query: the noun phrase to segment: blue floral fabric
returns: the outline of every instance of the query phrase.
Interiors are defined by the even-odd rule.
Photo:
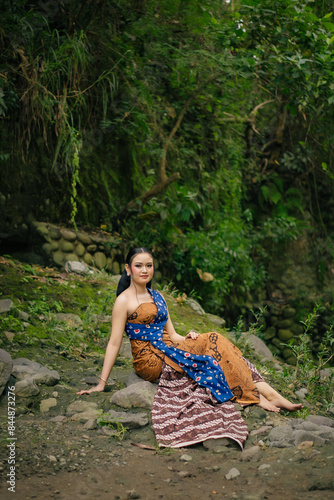
[[[181,367],[198,385],[208,388],[219,402],[224,402],[232,398],[233,394],[228,385],[223,371],[216,360],[212,356],[206,355],[198,355],[167,345],[163,342],[163,330],[168,318],[168,314],[166,302],[160,293],[156,290],[148,289],[157,307],[158,312],[153,321],[149,324],[126,323],[125,331],[130,339],[148,341]]]

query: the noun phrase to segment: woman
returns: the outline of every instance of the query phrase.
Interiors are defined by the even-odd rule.
[[[121,346],[124,329],[130,338],[135,371],[145,380],[154,381],[160,378],[158,390],[152,408],[152,422],[158,443],[162,446],[181,447],[214,438],[227,437],[239,443],[242,448],[248,436],[247,426],[236,410],[233,401],[245,406],[253,403],[268,411],[279,412],[281,408],[292,411],[302,408],[302,404],[292,404],[266,383],[253,365],[243,357],[239,349],[223,336],[215,332],[206,333],[201,335],[192,331],[184,337],[177,334],[170,319],[165,301],[160,293],[148,287],[154,275],[154,263],[152,253],[145,248],[135,248],[129,252],[126,260],[125,269],[118,286],[117,295],[112,314],[112,328],[98,385],[88,390],[81,390],[78,394],[88,394],[95,391],[103,391]]]

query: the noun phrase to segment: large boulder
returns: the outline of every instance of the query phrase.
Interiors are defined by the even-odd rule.
[[[0,349],[0,395],[2,394],[11,374],[12,370],[13,364],[12,358],[8,352],[2,349]]]

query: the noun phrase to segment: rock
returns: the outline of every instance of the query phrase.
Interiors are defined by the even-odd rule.
[[[0,301],[0,314],[6,313],[10,312],[10,311],[14,306],[14,304],[11,299],[3,299],[1,300]]]
[[[285,342],[293,338],[293,332],[287,329],[279,329],[278,332],[278,338],[283,342]]]
[[[52,256],[54,263],[59,266],[62,266],[64,263],[65,256],[64,255],[59,249],[58,251],[54,252]]]
[[[259,461],[261,457],[261,448],[258,446],[254,446],[242,451],[242,452],[240,456],[240,460],[243,461]]]
[[[301,389],[295,392],[295,393],[298,398],[302,400],[305,399],[306,396],[308,392],[306,388],[301,388]]]
[[[268,433],[272,428],[272,426],[266,425],[267,426],[263,426],[258,429],[252,430],[250,433],[251,436],[263,435]]]
[[[72,242],[64,240],[63,239],[60,243],[60,249],[65,253],[72,253],[74,250],[74,245]]]
[[[49,419],[51,420],[49,421],[57,423],[62,423],[66,421],[67,420],[66,416],[60,415],[58,415]]]
[[[270,326],[265,330],[264,335],[265,340],[269,340],[276,336],[276,330],[275,326]]]
[[[229,472],[225,475],[225,478],[228,480],[233,479],[239,476],[240,475],[240,471],[236,468],[232,467]]]
[[[86,252],[83,258],[84,262],[88,265],[93,265],[93,259],[92,255],[88,252]]]
[[[75,325],[73,326],[77,326],[81,324],[82,322],[81,318],[78,315],[70,313],[56,313],[55,316],[56,319],[61,322],[65,322]]]
[[[231,439],[227,438],[221,438],[215,439],[211,438],[213,439],[208,439],[206,440],[202,443],[204,448],[208,450],[212,450],[217,452],[217,450],[221,451],[225,451],[227,447],[228,448],[236,448],[240,449],[240,445],[238,443]]]
[[[143,379],[134,372],[133,372],[129,374],[126,379],[126,385],[127,387],[133,384],[140,383],[144,382],[143,381]]]
[[[24,321],[28,321],[30,317],[31,316],[27,313],[23,311],[18,311],[18,318]]]
[[[71,242],[75,241],[77,239],[77,235],[72,231],[65,229],[61,229],[60,232],[64,240]]]
[[[130,341],[128,339],[124,339],[121,346],[119,353],[120,356],[126,359],[132,359],[132,353]],[[144,380],[139,377],[139,381],[143,381]]]
[[[89,245],[88,245],[86,249],[88,251],[86,252],[93,253],[96,251],[97,247],[97,245],[93,244]]]
[[[85,245],[87,245],[91,244],[91,239],[86,233],[82,233],[78,232],[77,234],[76,232],[77,238],[78,240]]]
[[[101,252],[97,252],[94,254],[94,258],[95,266],[100,270],[101,270],[105,268],[107,263],[107,259],[105,254]]]
[[[88,270],[87,266],[80,262],[76,261],[68,261],[67,263],[66,261],[65,268],[66,272],[70,273],[74,273],[80,275],[86,275]]]
[[[146,413],[116,412],[118,411],[110,410],[107,413],[103,415],[103,421],[110,423],[116,423],[114,424],[120,423],[129,429],[141,428],[145,426],[150,422]]]
[[[15,383],[15,392],[17,396],[25,397],[29,397],[37,395],[40,392],[38,387],[37,386],[33,377],[27,377]]]
[[[80,257],[83,257],[84,253],[85,255],[85,251],[86,251],[84,246],[80,243],[78,243],[75,249],[76,256],[77,254],[79,258]]]
[[[326,417],[319,415],[309,415],[306,417],[306,421],[309,421],[322,426],[334,427],[334,419],[327,417]]]
[[[313,441],[303,441],[297,446],[298,450],[302,450],[307,449],[313,447]]]
[[[125,408],[137,407],[144,408],[151,408],[156,391],[156,387],[152,383],[145,381],[133,384],[126,388],[121,390],[114,393],[109,402]]]
[[[287,426],[279,426],[272,429],[269,434],[268,438],[270,446],[281,448],[290,447],[294,445],[294,440],[293,431],[291,427],[286,425]]]
[[[118,276],[120,273],[120,264],[116,261],[114,261],[112,265],[112,274],[113,274]]]
[[[213,323],[220,327],[224,327],[226,323],[226,321],[222,318],[216,315],[209,313],[206,314],[206,315],[209,320]]]
[[[96,420],[99,415],[101,414],[101,410],[97,408],[97,403],[80,400],[76,400],[67,407],[66,415],[70,417],[71,420],[76,421],[81,421],[86,422],[92,420]]]
[[[266,360],[271,361],[275,360],[274,359],[273,355],[269,348],[266,345],[260,338],[253,334],[248,334],[247,332],[246,337],[252,347],[257,354]]]
[[[50,243],[48,242],[43,244],[42,248],[44,252],[48,255],[49,255],[53,252],[59,249],[59,244],[54,241],[50,242]]]
[[[13,332],[4,331],[4,333],[7,339],[11,342],[12,342],[15,336],[15,333]],[[0,371],[1,373],[1,368]]]
[[[61,234],[59,230],[56,228],[51,227],[49,230],[49,235],[52,240],[59,240],[61,238]]]
[[[69,253],[65,255],[65,266],[66,264],[66,263],[70,262],[74,262],[78,261],[78,256],[74,253]]]
[[[186,303],[188,305],[198,314],[201,315],[205,315],[205,311],[204,310],[201,306],[195,299],[191,298],[187,298]]]
[[[57,404],[57,400],[54,398],[48,398],[50,399],[43,400],[41,401],[40,406],[40,411],[43,413],[48,412],[51,408],[56,406]]]
[[[57,458],[53,455],[51,455],[47,458],[49,458],[50,462],[56,463],[57,462]]]
[[[18,358],[13,360],[13,366],[12,373],[15,378],[19,380],[22,380],[28,377],[33,379],[36,384],[42,384],[50,386],[55,385],[60,380],[60,376],[56,370],[51,370],[43,366],[39,363],[29,360],[25,358]]]
[[[92,419],[87,420],[83,427],[86,430],[93,430],[97,428],[97,423],[96,418],[92,418]]]
[[[312,441],[317,445],[325,444],[326,440],[326,439],[318,435],[317,433],[308,431],[300,430],[295,430],[293,433],[294,445],[298,445],[305,441]]]
[[[8,352],[2,349],[0,349],[0,396],[1,396],[12,372],[13,364],[12,358]]]
[[[270,468],[272,466],[269,464],[261,464],[258,468],[259,472],[261,470],[265,470]]]
[[[181,461],[187,462],[192,461],[192,457],[191,456],[187,454],[183,454],[180,458],[180,462]]]

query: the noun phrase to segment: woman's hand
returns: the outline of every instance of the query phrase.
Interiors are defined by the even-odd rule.
[[[194,331],[190,331],[186,336],[185,338],[190,338],[194,340],[196,340],[199,336],[200,334]]]
[[[92,389],[86,390],[82,390],[76,393],[76,394],[81,395],[85,394],[89,394],[92,392],[103,392],[105,387],[105,384],[102,382],[100,382],[97,386],[90,388]]]

